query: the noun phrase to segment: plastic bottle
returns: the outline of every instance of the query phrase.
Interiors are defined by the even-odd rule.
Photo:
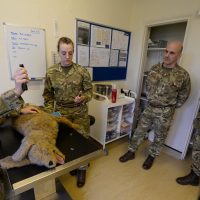
[[[117,97],[117,91],[116,86],[117,85],[113,84],[112,89],[112,103],[116,103]]]

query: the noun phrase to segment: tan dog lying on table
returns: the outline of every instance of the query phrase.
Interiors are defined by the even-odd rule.
[[[39,112],[34,114],[23,114],[14,119],[13,124],[14,128],[20,133],[24,136],[24,137],[18,150],[11,156],[6,157],[0,160],[0,165],[4,168],[8,169],[10,168],[19,167],[30,164],[34,164],[42,166],[46,166],[47,168],[51,168],[55,167],[57,163],[60,164],[64,164],[65,157],[59,150],[56,146],[56,141],[58,133],[58,129],[59,127],[58,123],[63,123],[70,127],[75,129],[79,129],[78,125],[73,123],[67,119],[63,117],[56,117],[41,110]]]

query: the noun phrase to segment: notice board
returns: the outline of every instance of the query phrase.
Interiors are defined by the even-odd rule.
[[[131,36],[131,32],[115,28],[110,27],[108,26],[86,21],[77,18],[76,25],[77,29],[76,34],[76,46],[77,44],[76,61],[77,63],[83,66],[92,68],[92,81],[118,80],[122,80],[126,79],[126,75],[127,71],[129,50]]]
[[[19,65],[20,64],[24,64],[24,65],[28,71],[29,76],[32,80],[44,78],[46,73],[46,63],[45,40],[45,31],[44,29],[29,27],[24,27],[11,25],[4,23],[4,28],[6,39],[6,46],[8,54],[8,58],[11,74],[11,78],[13,78],[14,73],[17,69]]]

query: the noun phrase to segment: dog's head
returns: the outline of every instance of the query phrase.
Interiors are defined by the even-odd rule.
[[[28,139],[25,137],[22,141],[20,148],[13,154],[12,158],[13,160],[18,162],[24,160],[24,159],[28,159],[29,160],[31,164],[37,164],[35,165],[45,166],[48,168],[52,168],[56,166],[58,164],[64,164],[65,156],[54,146],[44,141],[39,141],[35,142],[32,140]]]
[[[64,162],[65,156],[54,146],[44,142],[41,144],[37,143],[32,145],[28,153],[28,158],[32,164],[36,164],[42,166],[46,166],[47,168],[51,168],[56,167],[57,164],[64,164]]]

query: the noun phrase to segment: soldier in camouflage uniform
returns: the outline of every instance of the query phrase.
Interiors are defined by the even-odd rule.
[[[197,116],[195,120],[194,121],[193,126],[195,130],[194,135],[193,144],[192,157],[192,161],[191,172],[187,175],[183,177],[180,177],[176,179],[177,183],[178,183],[182,185],[190,185],[197,186],[199,185],[200,169],[200,111],[199,111]]]
[[[74,48],[73,43],[67,44],[61,41],[65,39],[61,38],[59,42],[58,49],[59,54],[61,58],[61,63],[55,64],[49,68],[46,75],[45,86],[43,95],[45,108],[48,112],[59,111],[61,115],[65,116],[69,119],[75,123],[79,124],[81,126],[81,130],[77,130],[85,136],[88,137],[89,131],[89,121],[87,101],[88,102],[92,99],[92,85],[90,76],[87,70],[83,67],[77,64],[72,62],[73,52],[74,54]],[[66,50],[64,47],[66,44]]]
[[[26,70],[25,68],[21,68],[15,72],[15,77],[14,75],[15,83],[15,89],[10,90],[4,93],[0,96],[0,124],[3,124],[6,120],[6,119],[10,117],[14,117],[20,114],[21,113],[25,114],[30,113],[34,113],[38,110],[30,106],[28,107],[23,107],[24,102],[22,98],[21,99],[21,95],[23,92],[22,87],[22,83],[27,83],[29,79],[28,80],[28,75]],[[0,167],[0,199],[2,200],[5,198],[4,189],[4,180],[3,182],[4,177],[2,169]]]
[[[140,144],[144,139],[148,131],[152,128],[154,129],[154,140],[151,145],[149,150],[149,154],[147,158],[143,164],[143,169],[150,169],[153,163],[155,157],[159,155],[162,147],[167,136],[168,131],[176,108],[181,107],[187,99],[189,95],[191,86],[189,74],[181,67],[177,63],[178,59],[180,58],[182,50],[182,45],[179,41],[168,42],[164,55],[163,59],[163,63],[153,66],[149,72],[146,83],[147,97],[148,103],[143,113],[142,114],[137,127],[132,137],[129,145],[128,150],[124,155],[119,158],[120,162],[125,162],[131,160],[135,158],[135,152]]]
[[[49,112],[60,112],[61,115],[65,116],[73,122],[78,124],[82,127],[78,131],[86,137],[90,136],[89,135],[89,128],[90,122],[88,114],[88,108],[87,103],[91,100],[92,96],[92,85],[90,76],[87,70],[83,67],[77,64],[72,62],[74,51],[74,44],[72,40],[65,37],[61,37],[58,42],[57,48],[61,61],[61,62],[50,67],[47,72],[46,77],[44,91],[43,93],[45,109]],[[82,170],[77,170],[77,186],[82,187],[85,183],[85,176],[86,170],[85,168]]]

